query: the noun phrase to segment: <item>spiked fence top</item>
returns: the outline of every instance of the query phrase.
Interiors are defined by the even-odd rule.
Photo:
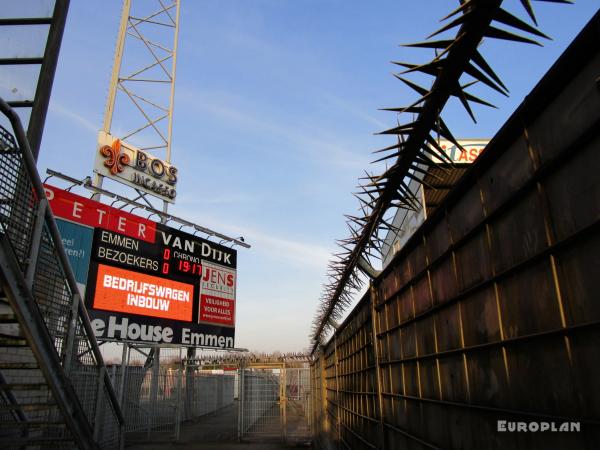
[[[411,120],[384,131],[378,134],[397,136],[397,143],[377,151],[385,156],[375,161],[392,160],[393,164],[380,175],[367,174],[357,195],[362,216],[347,216],[351,237],[338,241],[341,250],[329,264],[329,281],[323,288],[321,300],[312,328],[313,354],[322,342],[327,332],[351,303],[352,295],[363,286],[359,275],[360,271],[368,275],[364,262],[370,263],[372,258],[380,259],[383,243],[379,234],[395,229],[383,216],[392,208],[418,209],[421,205],[413,192],[409,189],[407,180],[424,181],[416,174],[426,172],[429,167],[437,166],[436,159],[453,164],[434,136],[442,136],[464,151],[439,115],[452,95],[459,100],[471,118],[475,121],[470,102],[495,107],[465,90],[474,83],[480,82],[504,95],[508,95],[508,90],[477,49],[484,37],[540,45],[534,40],[496,26],[497,25],[545,38],[544,33],[501,8],[503,0],[465,0],[459,7],[444,18],[448,23],[427,38],[429,39],[452,28],[459,27],[454,39],[431,40],[406,46],[435,49],[435,56],[430,62],[420,65],[398,62],[393,63],[407,69],[395,76],[419,94],[419,98],[408,106],[384,109],[399,114],[400,118],[411,116]],[[431,88],[426,89],[401,75],[419,72],[435,77]],[[537,26],[530,0],[519,0],[532,21]],[[462,86],[459,80],[465,74],[474,79]],[[538,0],[556,3],[572,3],[566,0]]]

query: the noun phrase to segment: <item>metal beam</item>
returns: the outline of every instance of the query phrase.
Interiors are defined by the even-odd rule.
[[[27,132],[27,136],[34,159],[37,160],[39,153],[42,136],[54,79],[61,44],[69,6],[70,0],[56,0],[48,34],[48,38],[39,75],[36,91]]]
[[[43,64],[43,58],[39,57],[15,57],[13,58],[0,58],[0,66],[5,65],[28,65]]]
[[[55,177],[66,180],[75,185],[79,185],[89,190],[95,194],[101,194],[132,206],[137,209],[142,209],[167,221],[172,221],[184,226],[192,228],[196,231],[203,233],[210,237],[215,237],[227,241],[244,248],[251,248],[251,245],[245,242],[242,237],[238,238],[233,238],[205,227],[193,223],[185,219],[177,217],[156,209],[152,207],[124,197],[102,188],[92,185],[88,179],[80,180],[50,169],[47,169],[48,178]]]
[[[51,25],[53,18],[51,17],[44,17],[40,18],[36,17],[29,17],[25,18],[4,18],[0,19],[0,26],[13,26],[36,25]]]

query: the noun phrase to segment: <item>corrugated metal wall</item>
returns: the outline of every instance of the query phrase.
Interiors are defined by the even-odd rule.
[[[597,37],[600,33],[597,17],[591,28],[576,41],[509,120],[461,182],[393,260],[327,345],[313,364],[313,380],[316,388],[315,415],[316,443],[322,448],[572,449],[596,449],[600,444],[600,300],[597,283],[600,272],[600,240],[598,229],[600,206],[600,57]],[[513,422],[581,422],[581,432],[498,432],[498,419]]]

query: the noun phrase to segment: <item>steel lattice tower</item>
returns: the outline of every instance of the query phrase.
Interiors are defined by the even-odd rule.
[[[172,156],[172,129],[180,7],[180,0],[158,0],[151,2],[144,0],[124,0],[102,130],[101,131],[133,144],[141,150],[150,151],[170,164]],[[94,185],[101,188],[104,176],[96,174]],[[143,192],[136,190],[140,197],[148,200]],[[167,205],[165,201],[162,209],[166,211]]]

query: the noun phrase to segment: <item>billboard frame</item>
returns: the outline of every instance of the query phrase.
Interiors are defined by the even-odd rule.
[[[63,221],[93,229],[93,242],[84,244],[88,246],[91,255],[87,265],[87,288],[85,303],[92,313],[95,333],[100,341],[121,343],[128,342],[150,347],[158,345],[181,346],[216,350],[235,349],[235,301],[237,253],[233,247],[237,244],[246,248],[251,247],[240,238],[234,239],[223,236],[234,246],[226,247],[216,242],[180,230],[190,222],[168,216],[175,222],[183,223],[179,230],[164,224],[152,221],[147,218],[88,199],[69,192],[66,197],[57,196],[70,205],[76,203],[78,196],[86,204],[86,208],[96,208],[100,205],[105,209],[110,209],[109,218],[104,223],[88,222],[80,218],[86,214],[77,206],[77,221],[64,212],[57,217]],[[117,217],[132,217],[139,221],[152,222],[154,227],[150,241],[139,240],[138,245],[142,244],[151,249],[151,254],[155,257],[169,245],[169,239],[174,246],[181,240],[192,246],[192,252],[197,251],[198,266],[204,271],[211,271],[202,267],[205,262],[211,267],[224,270],[233,281],[229,286],[230,310],[224,310],[230,317],[224,316],[230,323],[216,321],[211,319],[199,321],[201,308],[205,307],[201,293],[202,278],[207,276],[204,272],[193,273],[174,268],[187,255],[182,248],[178,257],[172,259],[172,273],[159,271],[156,262],[152,268],[105,261],[98,255],[99,236],[104,234],[134,241],[137,237],[122,237],[115,228],[113,214]],[[189,287],[190,317],[182,320],[174,316],[164,319],[161,315],[153,317],[145,315],[143,308],[138,311],[125,311],[109,308],[98,309],[94,308],[97,279],[93,280],[102,264],[115,270],[125,269],[132,279],[148,277],[158,277],[156,286],[176,280],[186,283]],[[65,194],[75,185],[81,185],[85,183],[68,177],[72,185],[66,189],[53,186],[46,187]],[[153,334],[160,327],[169,332],[158,337],[148,334],[148,330],[153,328]],[[192,224],[195,233],[199,230],[206,232],[203,228]],[[221,234],[208,229],[210,237]],[[147,330],[143,335],[140,331],[143,327]],[[56,172],[49,172],[51,176],[57,176]],[[135,253],[139,248],[130,250]],[[171,307],[176,305],[171,301]],[[222,296],[216,292],[215,296]]]

